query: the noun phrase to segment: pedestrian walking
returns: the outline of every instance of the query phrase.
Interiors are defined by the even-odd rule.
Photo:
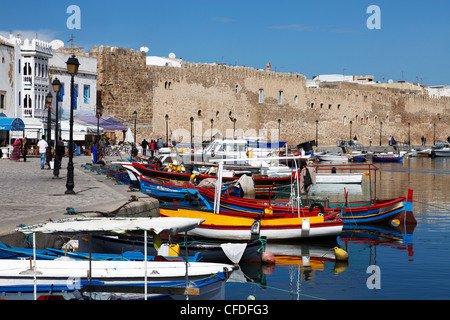
[[[389,136],[388,141],[388,145],[391,146],[391,136]]]
[[[9,159],[13,161],[19,161],[20,157],[21,150],[22,144],[22,142],[20,138],[17,138],[13,144],[13,150],[11,154]]]
[[[55,161],[54,166],[58,165],[59,170],[61,167],[62,158],[64,157],[65,153],[65,147],[61,137],[59,137],[59,138],[55,152]]]
[[[144,139],[141,144],[142,148],[142,152],[145,157],[146,155],[147,148],[148,146],[148,141],[147,143],[146,139]]]
[[[155,140],[151,140],[150,145],[151,156],[153,157],[154,155],[156,144]]]
[[[28,141],[26,137],[25,136],[22,140],[22,147],[21,152],[24,159],[24,162],[26,162],[26,159],[28,151],[29,145]]]
[[[99,155],[103,155],[104,154],[104,150],[106,146],[106,142],[104,138],[105,137],[101,137],[100,141],[98,143],[98,149],[97,151]]]
[[[42,171],[44,168],[46,157],[46,155],[48,144],[45,140],[45,135],[43,135],[41,139],[39,141],[37,145],[39,150],[40,160],[41,162],[40,165]]]
[[[372,139],[370,135],[369,137],[369,144],[371,147],[372,143]]]

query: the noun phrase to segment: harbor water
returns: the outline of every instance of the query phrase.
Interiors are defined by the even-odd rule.
[[[268,250],[276,254],[276,264],[272,266],[264,266],[242,265],[242,274],[236,273],[236,280],[231,279],[226,283],[225,299],[288,300],[378,300],[450,299],[450,251],[449,247],[450,231],[450,158],[411,157],[404,159],[403,163],[374,163],[378,168],[376,175],[376,196],[381,199],[393,198],[407,195],[409,189],[413,189],[413,212],[417,222],[416,227],[402,228],[366,226],[345,227],[338,240],[340,247],[347,251],[349,255],[348,263],[337,262],[334,258],[335,241],[317,241],[273,244],[269,243]],[[368,195],[368,191],[363,189],[363,194],[354,194],[349,191],[348,200],[352,201]]]

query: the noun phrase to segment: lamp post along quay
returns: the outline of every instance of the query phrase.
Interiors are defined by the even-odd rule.
[[[74,124],[73,114],[74,100],[73,102],[74,94],[74,76],[77,74],[80,63],[74,54],[66,61],[68,72],[71,76],[71,97],[70,110],[69,133],[69,158],[67,170],[67,176],[66,189],[65,194],[75,194],[74,187],[74,175],[73,154],[74,150],[73,133],[73,122]]]
[[[51,106],[53,97],[51,93],[49,91],[46,97],[46,103],[48,112],[47,115],[47,143],[48,145],[46,155],[46,162],[48,165],[50,170],[50,162],[52,159],[51,137]]]
[[[55,143],[54,147],[55,153],[55,159],[53,171],[53,178],[59,178],[59,169],[61,160],[59,154],[58,155],[59,149],[58,151],[59,133],[59,107],[58,102],[59,98],[59,94],[61,87],[61,82],[57,79],[59,78],[55,78],[52,83],[52,86],[56,96],[55,111]]]

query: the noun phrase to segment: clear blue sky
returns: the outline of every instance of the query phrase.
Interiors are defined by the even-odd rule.
[[[46,40],[60,39],[66,42],[73,33],[76,45],[88,51],[95,45],[105,45],[138,49],[143,45],[149,48],[149,55],[167,56],[172,51],[179,58],[191,62],[216,62],[264,69],[268,61],[272,63],[272,70],[305,74],[308,79],[317,74],[337,74],[374,75],[376,80],[405,80],[413,83],[418,79],[427,85],[450,84],[450,1],[446,0],[350,0],[346,1],[326,0],[279,0],[275,1],[255,0],[210,0],[132,1],[66,0],[50,1],[22,0],[2,3],[2,17],[0,21],[0,31],[35,35]],[[81,30],[68,30],[66,23],[70,15],[66,13],[67,7],[74,4],[81,8]],[[377,5],[381,11],[381,30],[369,30],[365,22],[372,15],[365,12],[370,5]]]

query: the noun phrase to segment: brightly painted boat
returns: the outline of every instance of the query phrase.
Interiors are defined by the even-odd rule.
[[[138,252],[134,251],[123,251],[115,253],[78,252],[74,252],[50,248],[44,249],[36,250],[36,258],[42,260],[68,259],[77,260],[86,260],[90,259],[95,260],[104,260],[102,261],[112,260],[143,261],[144,257],[143,250]],[[33,257],[33,249],[29,248],[24,248],[14,247],[0,242],[0,259],[20,259]],[[159,255],[156,249],[151,254],[147,255],[147,261],[185,261],[185,256],[182,257],[178,255],[166,256]],[[199,252],[191,251],[196,255],[188,257],[188,261],[202,261],[201,256]]]
[[[264,237],[269,241],[280,240],[282,241],[287,240],[332,237],[337,237],[340,233],[343,227],[343,222],[338,216],[338,210],[329,215],[309,215],[299,216],[295,214],[278,218],[268,215],[263,217],[261,216],[255,218],[243,216],[237,216],[233,213],[228,214],[224,211],[220,211],[220,214],[216,214],[211,210],[193,209],[193,208],[177,206],[165,206],[160,208],[160,215],[163,217],[200,217],[205,220],[203,223],[196,228],[188,231],[189,235],[205,238],[227,240],[231,239],[236,240],[250,240],[255,237]]]
[[[179,256],[183,258],[186,254],[186,250],[189,255],[200,255],[202,262],[230,263],[253,262],[262,262],[262,255],[265,250],[266,240],[260,238],[255,240],[243,242],[230,242],[203,240],[188,238],[186,242],[183,238],[171,238],[171,243],[179,246]],[[89,238],[90,243],[86,242],[84,238],[79,241],[79,248],[85,251],[89,247],[94,252],[104,252],[120,254],[125,251],[139,252],[140,253],[144,251],[144,241],[143,237],[124,235],[93,235]],[[156,253],[153,241],[148,241],[147,245],[147,249],[150,255]],[[238,260],[230,254],[230,250],[235,251],[240,248],[243,251]]]
[[[372,161],[375,162],[402,162],[404,157],[403,155],[395,154],[379,154],[377,155],[373,155],[372,157]]]
[[[156,166],[150,165],[144,165],[136,162],[132,162],[132,166],[143,175],[152,177],[167,181],[170,180],[176,180],[180,181],[189,182],[192,177],[192,173],[173,172],[158,170]],[[265,190],[279,186],[288,185],[291,183],[291,176],[275,177],[270,177],[258,174],[253,174],[252,177],[254,184],[255,189],[260,190]],[[199,181],[209,178],[217,179],[216,175],[203,174],[199,174],[194,177]],[[224,183],[231,182],[236,182],[239,180],[240,176],[234,176],[228,177],[224,176],[222,179]]]
[[[373,200],[369,202],[343,202],[329,203],[329,206],[324,208],[322,204],[300,207],[301,214],[306,214],[315,210],[320,210],[328,213],[338,208],[343,208],[340,217],[345,224],[367,224],[388,222],[396,219],[401,222],[416,223],[412,210],[412,191],[408,191],[408,198],[401,196],[397,198],[384,200]],[[272,201],[261,199],[256,199],[242,198],[225,195],[220,198],[220,205],[224,210],[233,211],[242,215],[246,215],[249,217],[255,217],[265,212],[269,209],[275,217],[295,213],[298,208],[287,205],[286,201],[282,202]],[[214,193],[207,190],[201,190],[200,193],[210,204],[214,204]]]

